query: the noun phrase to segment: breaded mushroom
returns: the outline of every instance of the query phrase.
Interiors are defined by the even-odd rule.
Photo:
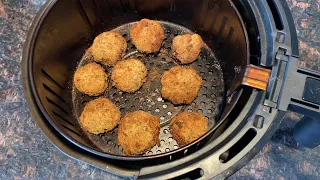
[[[125,55],[127,46],[126,40],[124,39],[120,33],[111,31],[106,32],[102,33],[95,38],[92,46],[91,49],[92,54],[95,61],[103,64],[108,66],[112,66]]]
[[[173,39],[172,48],[171,46],[173,56],[178,59],[181,63],[182,64],[187,64],[191,63],[196,60],[199,55],[200,51],[204,44],[202,38],[197,34],[187,34],[183,35],[179,35],[177,36]]]
[[[146,80],[147,70],[146,66],[139,60],[135,59],[130,59],[126,60],[123,60],[118,62],[114,67],[112,71],[111,77],[113,86],[117,87],[120,90],[127,92],[134,92],[138,90],[143,84]]]
[[[78,68],[75,73],[74,76],[74,84],[77,89],[81,92],[90,96],[97,96],[101,94],[106,90],[108,86],[107,75],[105,72],[104,68],[102,68],[99,64],[95,63],[90,63],[88,64]]]
[[[118,143],[122,148],[124,150],[124,154],[129,155],[134,155],[141,154],[145,152],[149,149],[156,145],[159,141],[160,121],[157,117],[143,111],[139,110],[139,111],[130,112],[124,116],[121,120],[119,124],[118,133],[118,138],[117,136]]]
[[[130,33],[131,41],[136,47],[139,51],[149,53],[160,51],[159,50],[165,37],[164,31],[161,25],[157,21],[146,19],[142,19],[137,23],[133,24],[130,30]]]
[[[208,118],[199,113],[189,112],[181,112],[172,118],[170,124],[170,131],[172,135],[172,136],[177,142],[179,146],[183,146],[188,144],[194,141],[204,134],[208,131]]]
[[[94,100],[93,100],[86,104],[83,111],[82,112],[80,118],[80,122],[83,128],[87,130],[89,132],[93,134],[98,134],[110,131],[116,127],[120,121],[121,113],[118,107],[109,100],[105,98],[99,98]]]
[[[195,99],[198,94],[199,91],[202,84],[202,78],[198,75],[196,71],[193,67],[185,66],[175,66],[168,71],[164,72],[161,79],[162,88],[161,93],[163,98],[170,100],[172,103],[177,105],[180,104],[189,104]]]

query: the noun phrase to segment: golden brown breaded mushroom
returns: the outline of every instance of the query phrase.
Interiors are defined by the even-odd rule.
[[[76,71],[74,75],[74,84],[77,89],[81,92],[90,96],[97,96],[101,94],[106,90],[108,86],[107,75],[104,70],[99,64],[95,63],[90,63],[88,64],[78,68]]]
[[[139,111],[130,112],[124,116],[121,120],[119,124],[118,135],[117,139],[119,145],[123,148],[125,155],[132,155],[141,154],[145,152],[157,144],[159,140],[159,136],[160,124],[159,118],[143,111],[139,110]]]
[[[208,118],[199,113],[189,112],[181,112],[172,118],[170,124],[170,131],[173,137],[177,142],[179,146],[183,146],[190,143],[194,141],[204,134],[208,131]]]
[[[95,38],[92,46],[91,49],[92,54],[95,61],[98,62],[102,63],[108,66],[112,66],[125,55],[126,50],[127,46],[126,40],[124,39],[120,33],[111,31],[106,32],[102,33]]]
[[[199,55],[199,54],[204,43],[203,42],[202,38],[197,34],[186,34],[184,35],[179,35],[174,38],[173,41],[171,49],[172,49],[172,54],[183,64],[187,64],[191,63],[196,60]]]
[[[105,98],[99,98],[94,100],[93,100],[86,104],[82,113],[81,114],[80,118],[80,122],[84,129],[93,134],[98,134],[102,133],[107,132],[115,128],[118,124],[120,120],[121,113],[118,107],[109,100]]]
[[[157,21],[146,19],[142,19],[137,23],[133,24],[130,30],[130,35],[132,43],[134,44],[139,51],[149,53],[155,52],[159,51],[165,36],[164,31],[161,25]]]
[[[139,60],[135,59],[130,59],[126,60],[123,60],[118,62],[114,67],[112,71],[111,78],[113,82],[113,86],[115,86],[119,89],[126,92],[134,92],[138,90],[143,84],[145,82],[147,73],[147,69],[143,63]]]
[[[177,105],[178,104],[190,104],[196,97],[199,91],[202,84],[202,78],[198,75],[196,71],[193,67],[185,66],[175,66],[168,71],[164,72],[161,79],[162,88],[161,93],[162,93],[162,97],[169,100],[173,103]]]

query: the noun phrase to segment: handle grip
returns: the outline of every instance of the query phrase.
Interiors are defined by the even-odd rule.
[[[314,148],[320,145],[320,130],[319,132],[320,126],[320,74],[313,71],[300,68],[297,68],[297,72],[295,77],[297,77],[297,83],[300,82],[299,86],[299,93],[303,93],[297,97],[298,94],[294,97],[291,98],[291,102],[288,108],[290,110],[304,115],[304,117],[297,123],[293,129],[293,135],[296,141],[301,145],[308,148]]]
[[[288,108],[289,110],[305,115],[295,126],[293,129],[293,135],[296,141],[304,147],[313,148],[317,147],[320,143],[320,130],[319,132],[320,126],[320,78],[319,73],[314,72],[309,70],[298,68],[297,73],[298,79],[301,80],[301,85],[299,85],[301,91],[303,86],[302,96],[294,97],[292,98]]]
[[[310,70],[301,68],[297,66],[298,60],[297,58],[291,58],[288,64],[287,70],[287,74],[285,80],[282,92],[280,101],[279,108],[284,108],[288,103],[288,110],[299,113],[305,116],[297,123],[293,129],[293,135],[296,141],[303,146],[310,148],[314,148],[320,144],[320,83],[320,73]]]
[[[292,56],[288,62],[286,75],[285,77],[282,91],[279,105],[279,109],[284,109],[286,105],[289,110],[296,112],[312,118],[320,118],[320,73],[311,70],[305,69],[298,67],[298,59]]]

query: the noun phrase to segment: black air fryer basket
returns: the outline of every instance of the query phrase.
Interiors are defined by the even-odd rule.
[[[64,153],[76,159],[83,161],[110,172],[124,176],[146,179],[154,178],[163,179],[175,178],[179,179],[187,177],[194,179],[223,178],[231,175],[251,159],[261,149],[277,128],[288,108],[306,114],[312,118],[319,117],[319,100],[309,93],[313,87],[307,84],[319,83],[319,74],[297,67],[298,55],[298,43],[292,18],[286,2],[282,0],[257,1],[253,0],[159,0],[152,1],[142,0],[49,0],[35,19],[26,42],[23,60],[23,75],[26,98],[35,120],[46,136]],[[191,106],[175,106],[161,98],[159,78],[145,85],[135,94],[120,94],[113,86],[103,95],[119,106],[123,115],[128,112],[141,109],[161,118],[160,145],[139,156],[125,156],[116,141],[117,129],[102,135],[92,135],[82,130],[78,122],[78,118],[85,104],[93,98],[80,93],[73,87],[72,78],[76,68],[89,61],[86,51],[91,45],[95,36],[104,31],[117,30],[127,39],[128,46],[126,58],[135,57],[143,61],[150,72],[156,68],[161,73],[175,65],[169,50],[174,36],[190,32],[195,32],[200,34],[207,46],[203,48],[197,61],[191,64],[203,78],[204,82],[198,96]],[[183,147],[178,147],[169,132],[168,126],[169,118],[182,111],[200,112],[209,118],[210,131],[194,142]],[[158,20],[165,29],[166,37],[160,52],[155,54],[140,54],[131,43],[128,31],[131,24],[143,18]],[[266,90],[260,90],[248,82],[248,71],[253,68],[270,73]]]

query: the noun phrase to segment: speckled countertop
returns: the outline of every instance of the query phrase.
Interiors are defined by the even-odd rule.
[[[44,136],[33,120],[29,112],[23,96],[20,67],[22,52],[22,48],[26,37],[26,33],[31,22],[45,0],[0,0],[0,179],[120,179],[118,177],[67,157],[52,145]],[[258,155],[244,167],[229,179],[288,179],[292,180],[297,179],[320,179],[320,147],[312,150],[299,147],[293,140],[290,129],[300,117],[293,113],[287,113],[286,118],[280,128],[273,137]],[[297,27],[301,57],[300,65],[309,68],[320,71],[320,0],[288,0]]]

